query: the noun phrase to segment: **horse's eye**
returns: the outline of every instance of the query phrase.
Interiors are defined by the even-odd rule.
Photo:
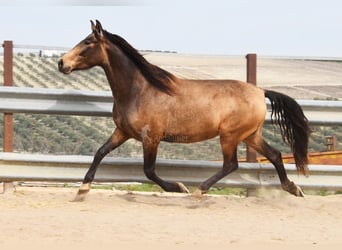
[[[92,43],[91,40],[85,40],[85,42],[83,42],[87,45],[90,45]]]

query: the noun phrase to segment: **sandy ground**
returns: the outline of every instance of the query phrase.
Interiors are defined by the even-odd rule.
[[[17,187],[16,194],[0,194],[0,243],[1,249],[15,249],[21,247],[27,249],[88,249],[94,247],[98,249],[167,249],[171,248],[180,249],[289,249],[333,249],[340,249],[342,244],[342,195],[336,195],[323,197],[319,196],[293,197],[281,191],[267,191],[260,197],[214,196],[206,196],[200,201],[193,200],[189,195],[158,193],[136,193],[121,191],[91,190],[85,201],[77,203],[69,201],[75,196],[76,188],[51,188]]]

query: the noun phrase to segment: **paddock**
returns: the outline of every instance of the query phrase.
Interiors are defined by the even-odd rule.
[[[170,249],[224,249],[244,249],[252,247],[256,249],[287,249],[295,247],[302,249],[340,249],[342,242],[342,195],[319,196],[307,195],[303,198],[294,197],[281,190],[265,190],[259,197],[220,196],[206,196],[200,201],[192,199],[190,195],[171,193],[150,193],[92,189],[84,202],[70,202],[77,190],[73,188],[41,187],[30,187],[18,186],[14,194],[0,194],[0,223],[1,227],[0,244],[2,249],[12,249],[17,246],[23,249],[83,249],[93,247],[104,249]]]

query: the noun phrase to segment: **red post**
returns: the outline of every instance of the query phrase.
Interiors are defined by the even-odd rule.
[[[4,86],[13,86],[13,42],[11,41],[4,41],[3,45],[4,49]],[[6,152],[13,152],[13,114],[11,113],[4,113],[3,126],[3,151]]]
[[[247,82],[256,85],[257,83],[257,55],[255,54],[248,54],[246,55],[247,63]],[[246,156],[247,160],[247,162],[257,162],[257,155],[255,150],[254,149],[247,146]]]

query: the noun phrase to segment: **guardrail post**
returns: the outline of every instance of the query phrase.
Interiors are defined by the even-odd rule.
[[[3,45],[4,49],[4,86],[13,86],[13,42],[11,41],[4,41]],[[3,126],[3,151],[6,152],[13,152],[13,114],[11,113],[4,113]]]
[[[256,85],[257,83],[257,79],[256,75],[257,69],[256,71],[257,65],[257,55],[255,54],[248,54],[246,55],[247,63],[247,77],[246,81],[251,84]],[[246,158],[247,162],[257,162],[257,158],[256,151],[248,146],[247,147],[246,154]],[[247,196],[252,197],[257,196],[257,188],[253,187],[254,188],[250,187],[247,190]]]
[[[3,45],[4,51],[4,71],[3,75],[4,79],[4,86],[13,86],[13,42],[11,41],[4,41]],[[13,113],[4,113],[3,118],[3,151],[6,152],[13,152]],[[8,192],[7,193],[12,191],[15,185],[11,182],[4,182],[3,187],[3,193]]]
[[[246,55],[247,63],[247,82],[256,85],[257,83],[257,79],[256,75],[257,69],[256,71],[257,65],[257,55],[255,54],[248,54]],[[246,155],[247,162],[257,162],[257,157],[256,152],[254,149],[247,146]]]

